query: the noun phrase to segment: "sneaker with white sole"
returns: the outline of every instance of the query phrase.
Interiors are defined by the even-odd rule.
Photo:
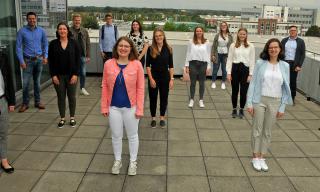
[[[211,87],[211,88],[215,89],[216,87],[216,86],[215,82],[212,82]]]
[[[89,96],[90,95],[85,88],[82,88],[81,90],[81,94],[87,96]]]
[[[122,163],[121,160],[115,160],[113,165],[112,168],[112,174],[118,175],[120,172],[120,168],[122,167]]]
[[[221,87],[221,89],[226,89],[226,86],[224,82],[222,82]]]
[[[259,158],[253,158],[251,161],[253,168],[257,171],[261,171],[261,167],[260,160]]]
[[[260,159],[260,162],[261,170],[267,172],[268,170],[269,169],[267,164],[266,163],[265,159]]]
[[[199,100],[199,104],[200,108],[204,108],[205,106],[203,100]]]
[[[194,104],[194,100],[192,99],[190,99],[188,106],[188,107],[192,108]]]
[[[137,162],[135,161],[130,161],[130,162],[128,170],[128,175],[132,176],[136,175],[137,166]]]

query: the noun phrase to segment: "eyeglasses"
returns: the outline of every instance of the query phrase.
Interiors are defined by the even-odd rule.
[[[129,45],[125,45],[119,44],[118,46],[119,48],[123,48],[128,49],[132,47]]]

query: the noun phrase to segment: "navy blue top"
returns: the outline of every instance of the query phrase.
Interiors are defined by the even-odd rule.
[[[128,96],[126,87],[123,75],[123,71],[122,70],[128,65],[124,65],[118,64],[121,70],[116,79],[113,91],[113,93],[111,101],[111,106],[113,106],[121,108],[125,107],[127,108],[131,108],[131,106],[130,101]]]

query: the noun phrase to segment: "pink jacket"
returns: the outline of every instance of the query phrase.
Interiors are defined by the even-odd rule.
[[[144,92],[145,86],[144,73],[141,62],[137,60],[129,61],[128,65],[123,70],[123,74],[128,95],[130,102],[132,107],[136,106],[136,115],[142,116],[144,107]],[[109,113],[109,108],[111,103],[113,92],[114,85],[117,77],[120,72],[120,69],[117,64],[116,59],[113,58],[105,62],[104,67],[102,83],[101,109],[101,113]]]

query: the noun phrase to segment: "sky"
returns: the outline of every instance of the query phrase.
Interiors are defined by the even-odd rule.
[[[92,6],[103,7],[107,6],[114,7],[136,7],[159,8],[165,8],[188,9],[201,9],[224,10],[228,10],[239,11],[245,7],[251,7],[255,5],[260,5],[264,4],[269,5],[277,5],[278,0],[119,0],[68,0],[68,6]],[[320,9],[320,0],[279,0],[281,6],[286,4],[290,7],[315,8]]]

